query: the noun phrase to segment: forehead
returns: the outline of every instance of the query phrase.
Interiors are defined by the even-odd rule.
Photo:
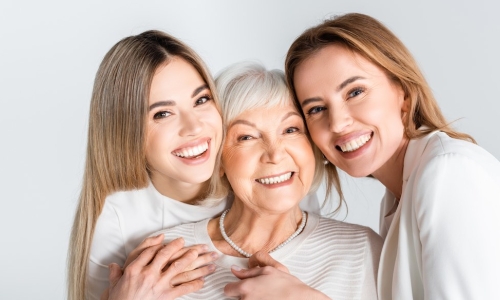
[[[282,121],[291,117],[297,117],[301,120],[303,119],[293,103],[285,103],[277,105],[262,106],[247,110],[241,113],[232,120],[230,121],[229,125],[230,127],[237,124],[246,124],[251,123],[259,127],[264,127],[275,126],[280,125]]]
[[[304,82],[315,82],[322,78],[327,78],[331,80],[333,78],[341,80],[347,77],[358,75],[379,76],[384,73],[379,67],[358,53],[341,44],[333,44],[324,47],[313,54],[298,65],[294,73],[294,86],[300,85]]]
[[[192,93],[193,89],[197,88],[199,85],[205,83],[202,77],[192,64],[189,63],[181,57],[174,57],[169,60],[158,67],[155,72],[151,84],[150,99],[161,98],[171,95],[174,97]]]

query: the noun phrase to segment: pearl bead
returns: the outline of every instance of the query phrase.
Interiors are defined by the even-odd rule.
[[[224,220],[226,215],[229,210],[230,209],[226,209],[222,214],[219,221],[219,225],[221,233],[225,241],[235,250],[242,255],[248,258],[251,257],[251,254],[245,251],[236,245],[228,236],[225,231],[224,224]],[[302,212],[302,219],[301,223],[295,232],[288,238],[282,243],[270,251],[268,252],[271,253],[281,248],[287,244],[302,232],[306,224],[307,215],[303,210]]]

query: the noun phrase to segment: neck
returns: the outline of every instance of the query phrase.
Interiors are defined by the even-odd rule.
[[[267,252],[271,251],[284,242],[297,230],[302,220],[302,212],[298,205],[288,211],[279,213],[275,213],[253,210],[244,205],[235,197],[232,207],[226,215],[224,221],[224,229],[228,237],[239,247],[251,254],[261,250]],[[222,236],[219,226],[220,217],[210,221],[208,228],[209,234],[215,246],[222,252],[229,255],[238,256],[242,256],[227,243]]]
[[[198,183],[190,183],[173,180],[170,178],[166,179],[156,174],[151,174],[151,181],[155,188],[159,192],[163,195],[175,200],[185,203],[190,204],[195,204],[199,201],[205,198],[208,188],[208,182]]]
[[[403,138],[401,143],[397,150],[389,160],[380,168],[372,174],[379,181],[399,200],[401,197],[402,191],[403,179],[404,159],[409,141],[406,137]]]

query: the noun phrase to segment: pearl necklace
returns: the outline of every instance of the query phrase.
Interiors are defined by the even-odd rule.
[[[229,210],[230,209],[226,209],[222,214],[219,221],[219,225],[221,233],[225,241],[235,250],[242,255],[248,258],[252,256],[253,255],[243,250],[234,243],[229,237],[226,233],[224,227],[224,220],[226,215]],[[304,228],[306,224],[307,215],[303,210],[302,213],[302,220],[297,230],[287,239],[269,252],[270,253],[271,253],[283,247],[301,233]]]

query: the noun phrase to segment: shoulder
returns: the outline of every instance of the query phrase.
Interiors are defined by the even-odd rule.
[[[118,208],[127,206],[133,203],[137,203],[139,201],[143,202],[148,200],[152,198],[149,192],[150,186],[144,188],[124,191],[117,191],[107,196],[104,204]]]
[[[180,237],[184,238],[185,242],[185,246],[190,246],[196,244],[196,240],[195,237],[199,228],[203,228],[203,224],[204,226],[208,220],[201,220],[203,221],[190,223],[182,224],[155,232],[149,236],[156,236],[160,234],[164,234],[164,243],[168,243],[175,239]]]
[[[405,181],[412,175],[419,177],[424,173],[442,174],[444,172],[453,176],[469,176],[473,173],[481,172],[495,176],[500,176],[500,162],[491,154],[476,144],[466,141],[449,137],[448,135],[442,132],[434,132],[422,138],[410,141],[405,159],[405,170],[408,166],[409,172],[405,176]]]
[[[445,133],[441,132],[435,132],[428,135],[428,137],[424,137],[420,143],[424,144],[424,150],[422,154],[422,159],[429,161],[430,160],[442,158],[447,156],[450,157],[455,157],[458,159],[471,159],[480,163],[488,163],[499,164],[498,160],[491,154],[481,147],[474,143],[463,140],[450,137]]]
[[[345,222],[331,219],[329,218],[319,217],[319,222],[318,227],[316,231],[320,234],[323,234],[333,240],[335,240],[335,243],[339,243],[339,242],[348,244],[359,243],[364,243],[369,244],[374,243],[377,247],[381,247],[383,242],[382,238],[374,231],[370,228],[365,226]]]

